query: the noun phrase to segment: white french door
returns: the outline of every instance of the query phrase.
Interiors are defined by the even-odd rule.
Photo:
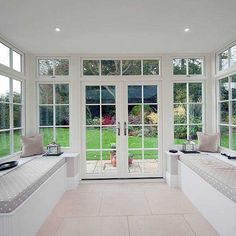
[[[82,113],[83,117],[82,132],[83,147],[82,156],[82,178],[117,178],[150,177],[162,177],[161,134],[161,119],[160,96],[160,85],[156,83],[141,82],[137,83],[117,82],[112,83],[104,82],[95,83],[93,82],[87,82],[82,85],[83,91],[83,109]]]

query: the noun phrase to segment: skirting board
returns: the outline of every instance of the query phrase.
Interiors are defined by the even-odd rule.
[[[42,184],[33,194],[14,211],[10,213],[6,214],[0,214],[0,235],[9,236],[34,236],[37,232],[43,223],[66,189],[66,162],[62,167],[57,170],[53,175],[49,177],[47,181]]]
[[[236,236],[236,203],[231,200],[214,188],[193,171],[180,161],[178,161],[179,185],[182,190],[185,194],[190,200],[193,204],[202,214],[209,222],[221,236]]]
[[[171,187],[178,187],[178,175],[172,175],[168,172],[166,172],[166,180],[167,184]]]

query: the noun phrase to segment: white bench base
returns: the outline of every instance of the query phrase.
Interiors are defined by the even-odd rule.
[[[9,236],[34,236],[37,232],[51,211],[67,188],[66,184],[67,178],[67,174],[66,172],[67,168],[66,163],[61,167],[51,176],[25,201],[17,208],[13,212],[5,214],[0,214],[0,235]]]
[[[194,205],[209,222],[221,236],[236,236],[236,203],[231,200],[214,188],[193,171],[188,167],[180,161],[178,161],[178,165],[179,185],[181,189]]]

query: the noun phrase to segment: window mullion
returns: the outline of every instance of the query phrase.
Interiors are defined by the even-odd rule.
[[[189,139],[189,83],[186,83],[187,89],[186,88],[187,97],[186,95],[187,101],[187,108],[186,106],[187,110],[187,139]]]
[[[56,99],[55,86],[57,85],[53,84],[53,141],[57,142],[56,141]]]

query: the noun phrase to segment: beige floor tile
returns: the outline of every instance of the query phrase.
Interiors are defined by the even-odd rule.
[[[89,216],[96,216],[98,215],[102,197],[101,193],[80,193],[76,191],[67,191],[63,196],[59,202],[54,209],[52,213],[53,217],[70,217]]]
[[[107,193],[103,193],[103,197],[100,211],[100,215],[104,216],[111,215],[115,216],[118,215],[147,215],[151,214],[146,200],[145,197],[144,193],[140,192],[124,192],[121,194],[119,194],[111,192],[105,192]]]
[[[56,233],[59,227],[62,222],[63,219],[61,218],[53,218],[50,216],[41,227],[37,234],[37,236],[51,236],[56,235]]]
[[[153,214],[175,214],[192,213],[196,212],[196,210],[191,203],[187,198],[179,189],[174,188],[170,188],[165,190],[156,192],[157,191],[149,191],[145,192],[146,197],[148,201],[150,208]]]
[[[127,217],[81,217],[79,218],[71,218],[64,219],[64,220],[58,231],[57,235],[60,236],[115,236],[129,236],[128,227]]]
[[[198,236],[217,236],[218,234],[205,218],[200,214],[185,214],[184,217],[192,229],[196,234]]]
[[[189,226],[181,215],[153,215],[151,216],[129,216],[128,219],[129,224],[130,236],[193,236],[194,234]]]
[[[83,184],[80,184],[76,190],[76,191],[81,192],[108,192],[121,191],[122,189],[122,184],[112,183],[105,184],[103,183],[87,183]]]

